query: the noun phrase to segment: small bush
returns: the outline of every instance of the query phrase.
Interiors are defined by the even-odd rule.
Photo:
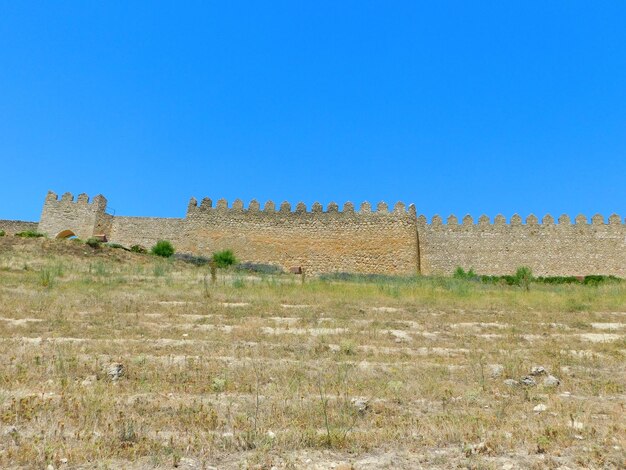
[[[460,267],[457,267],[453,275],[453,278],[457,279],[472,280],[478,280],[480,279],[471,267],[466,273],[463,268],[459,266]]]
[[[27,230],[25,231],[19,232],[14,235],[20,237],[25,238],[38,238],[46,236],[42,233],[32,230]]]
[[[97,249],[101,247],[102,241],[99,239],[95,237],[91,237],[84,243],[87,245],[91,247],[92,248]]]
[[[588,285],[596,286],[608,282],[617,283],[621,282],[621,279],[611,275],[586,275],[583,280],[583,284]]]
[[[530,284],[533,280],[532,271],[529,267],[523,266],[518,268],[514,276],[515,284],[518,285],[526,290],[530,290]]]
[[[132,245],[130,249],[131,252],[136,253],[143,254],[147,254],[147,249],[144,247],[140,245]]]
[[[151,248],[151,253],[155,255],[167,258],[171,257],[175,253],[175,249],[172,244],[172,243],[166,240],[160,240]]]
[[[228,249],[213,254],[212,259],[215,264],[218,268],[225,268],[237,264],[237,260],[232,250]]]
[[[6,232],[4,230],[0,230],[0,237],[2,237],[6,235]]]
[[[580,283],[581,279],[574,276],[553,276],[541,277],[535,277],[534,281],[538,283],[552,285],[567,284],[571,284]]]

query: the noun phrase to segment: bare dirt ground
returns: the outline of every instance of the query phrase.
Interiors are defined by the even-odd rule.
[[[74,241],[0,239],[0,468],[207,468],[413,469],[418,468],[626,468],[625,452],[626,438],[626,287],[623,283],[600,286],[532,286],[529,293],[514,287],[481,285],[452,279],[431,279],[334,283],[311,279],[302,285],[297,277],[224,274],[211,286],[205,269],[108,248],[95,250]]]

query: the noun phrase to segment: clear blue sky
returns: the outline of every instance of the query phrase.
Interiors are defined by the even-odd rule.
[[[0,1],[0,218],[38,220],[46,191],[104,194],[117,214],[183,217],[189,197],[234,198],[314,203],[378,201],[415,203],[420,214],[463,215],[561,214],[626,213],[626,1],[478,1],[266,1],[248,2],[30,1]]]

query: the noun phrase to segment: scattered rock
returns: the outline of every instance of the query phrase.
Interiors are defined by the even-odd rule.
[[[125,368],[123,364],[119,363],[112,363],[107,366],[106,371],[107,375],[112,379],[110,380],[116,381],[123,376],[124,376],[125,372]]]
[[[488,366],[490,375],[493,378],[501,377],[504,372],[504,366],[500,364],[491,364]]]
[[[548,409],[547,405],[543,404],[538,404],[540,405],[536,405],[533,409],[534,412],[540,413],[547,410]]]
[[[535,376],[546,374],[546,371],[544,367],[542,366],[533,366],[531,369],[530,375]]]
[[[534,378],[530,376],[524,376],[520,381],[520,383],[526,386],[535,386],[536,384],[536,382]]]
[[[356,397],[351,399],[351,404],[356,408],[359,413],[364,413],[369,407],[369,399],[365,397]]]
[[[543,385],[546,387],[556,387],[560,385],[560,380],[554,376],[553,375],[549,375],[543,379]]]
[[[506,385],[511,386],[515,386],[519,385],[519,382],[513,379],[512,379],[508,378],[510,379],[505,379],[503,383]]]

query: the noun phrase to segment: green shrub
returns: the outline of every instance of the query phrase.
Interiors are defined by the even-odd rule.
[[[463,268],[459,266],[459,268],[458,266],[453,274],[453,278],[457,279],[472,280],[478,280],[480,279],[471,267],[466,273]]]
[[[237,260],[232,250],[229,249],[213,253],[212,259],[215,264],[218,268],[225,268],[237,264]]]
[[[6,232],[4,230],[0,230],[0,237],[2,237],[6,235]]]
[[[583,280],[583,284],[588,285],[596,286],[608,282],[612,282],[616,283],[622,280],[612,275],[586,275]]]
[[[132,245],[130,249],[130,251],[134,253],[145,254],[147,253],[147,249],[144,247],[140,245]]]
[[[155,255],[167,258],[171,257],[175,253],[175,249],[172,244],[172,243],[166,240],[159,240],[151,249],[151,253]]]
[[[15,234],[16,236],[24,238],[38,238],[46,236],[42,233],[32,230],[27,230],[25,231],[19,232]]]
[[[571,284],[580,283],[581,279],[574,276],[551,276],[541,277],[542,276],[534,278],[534,282],[551,285],[567,284]]]
[[[99,238],[93,237],[91,237],[84,243],[92,248],[97,249],[101,247],[102,242]]]
[[[533,280],[532,271],[529,267],[523,266],[518,268],[514,276],[515,284],[518,285],[526,290],[530,290],[530,284]]]

